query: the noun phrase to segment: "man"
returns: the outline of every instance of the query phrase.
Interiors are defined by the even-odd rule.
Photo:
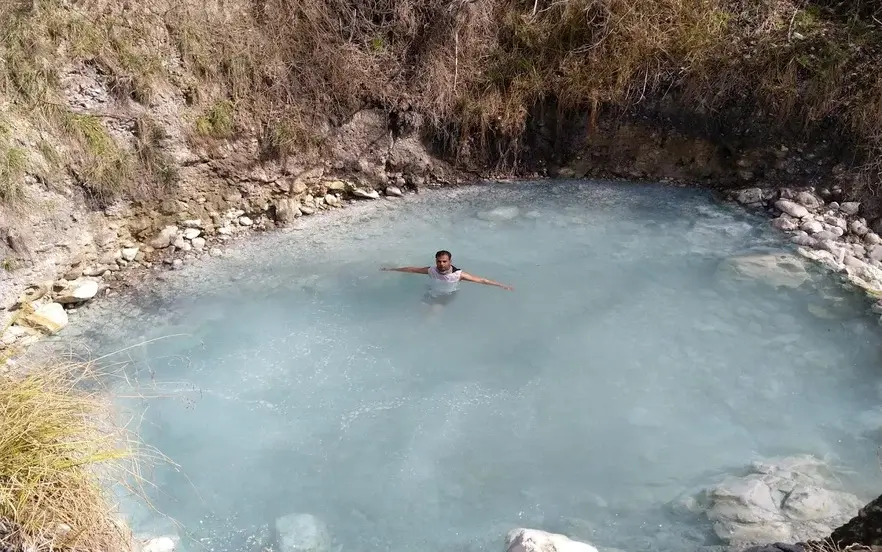
[[[438,307],[443,306],[451,302],[454,298],[458,289],[458,284],[460,280],[499,287],[508,290],[513,290],[512,286],[469,274],[451,264],[452,256],[449,251],[442,250],[435,253],[435,266],[417,267],[383,268],[380,271],[394,271],[419,274],[427,274],[430,278],[430,287],[422,300],[427,304]]]

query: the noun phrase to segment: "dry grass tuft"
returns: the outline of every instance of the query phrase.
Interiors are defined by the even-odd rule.
[[[118,522],[109,489],[121,484],[134,491],[140,481],[140,464],[149,457],[119,422],[102,385],[102,377],[90,363],[55,363],[29,367],[25,375],[13,377],[0,375],[0,547],[4,550],[68,551],[129,550],[131,542],[128,530]]]

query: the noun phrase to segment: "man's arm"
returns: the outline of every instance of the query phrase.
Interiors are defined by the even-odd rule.
[[[381,268],[380,271],[393,271],[410,273],[421,274],[428,274],[429,267],[400,267],[396,268]]]
[[[461,279],[470,282],[494,286],[502,288],[508,290],[513,290],[512,286],[504,284],[491,280],[480,277],[474,276],[463,271],[461,275]]]

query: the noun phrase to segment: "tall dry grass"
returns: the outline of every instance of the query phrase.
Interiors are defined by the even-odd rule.
[[[160,460],[161,456],[140,444],[135,434],[122,424],[103,384],[104,378],[91,363],[55,361],[31,365],[11,376],[0,374],[0,549],[12,551],[118,551],[131,549],[131,536],[125,525],[119,521],[113,491],[122,488],[143,498],[141,469],[146,463]]]

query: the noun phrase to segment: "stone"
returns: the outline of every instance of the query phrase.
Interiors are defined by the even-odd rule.
[[[829,240],[834,240],[839,237],[835,232],[828,230],[824,230],[817,233],[812,237],[820,241]]]
[[[741,551],[744,552],[806,552],[800,544],[790,544],[777,542],[779,543],[753,546]]]
[[[819,244],[818,240],[810,236],[804,232],[802,232],[791,237],[790,241],[795,244],[798,245],[810,247],[815,247]]]
[[[776,288],[780,287],[797,288],[809,278],[803,261],[798,257],[789,253],[764,254],[748,255],[730,258],[722,262],[717,272],[718,277],[723,277],[743,281],[747,280],[761,282]]]
[[[39,330],[51,335],[63,329],[69,322],[67,313],[62,305],[58,303],[53,302],[44,304],[31,313],[19,319],[19,324],[25,326]]]
[[[290,514],[277,519],[275,523],[275,531],[277,536],[278,552],[330,552],[332,545],[331,536],[326,526],[321,520],[310,514]]]
[[[878,261],[882,261],[882,244],[877,244],[868,248],[867,253],[867,257],[872,260]]]
[[[218,234],[223,235],[231,235],[233,232],[233,228],[228,226],[223,226],[225,227],[222,227],[217,230]]]
[[[802,191],[797,193],[796,198],[796,202],[810,210],[815,211],[823,205],[823,201],[812,193],[807,191]]]
[[[506,535],[505,544],[505,552],[598,552],[597,548],[589,544],[572,540],[567,536],[534,529],[520,528],[511,531]]]
[[[206,240],[201,237],[197,237],[192,239],[192,246],[194,250],[198,252],[203,250],[206,244]]]
[[[88,301],[97,295],[99,288],[98,281],[87,279],[85,280],[71,282],[69,286],[58,294],[55,299],[59,304],[74,304]]]
[[[882,239],[879,235],[874,232],[868,232],[863,236],[864,242],[868,245],[873,245],[882,244]]]
[[[392,197],[401,197],[403,194],[400,188],[396,186],[389,186],[385,188],[385,195]]]
[[[797,222],[788,216],[784,215],[774,219],[771,224],[775,228],[779,230],[788,232],[796,230],[799,226]]]
[[[172,261],[172,265],[174,269],[179,269],[181,268],[183,264],[183,260],[181,259],[175,259]]]
[[[809,211],[805,207],[787,199],[781,199],[776,201],[774,205],[780,211],[796,218],[803,218],[809,215]]]
[[[147,541],[140,547],[140,552],[174,552],[176,548],[175,541],[169,537],[157,537]]]
[[[854,234],[861,237],[865,235],[869,230],[865,222],[861,220],[853,220],[849,225],[849,231]]]
[[[341,180],[332,180],[325,183],[326,189],[332,192],[344,192],[351,188],[351,184]]]
[[[839,228],[843,230],[847,229],[847,223],[844,218],[830,215],[824,217],[824,222],[829,225],[835,227]]]
[[[857,215],[860,209],[860,202],[844,202],[839,205],[839,210],[843,213],[848,216],[852,216]]]
[[[743,205],[747,205],[761,203],[763,200],[763,193],[762,189],[756,187],[743,189],[738,191],[736,197],[737,202]]]
[[[160,232],[150,243],[150,246],[156,249],[163,249],[169,247],[177,236],[178,229],[177,226],[165,226]]]
[[[299,204],[296,200],[288,198],[284,198],[277,201],[275,205],[275,217],[278,222],[285,223],[289,223],[293,221],[302,214]]]
[[[768,462],[754,462],[746,475],[727,477],[717,485],[702,491],[693,501],[713,525],[714,532],[729,545],[736,548],[773,542],[790,542],[824,538],[829,532],[829,527],[840,523],[857,512],[860,503],[855,495],[836,489],[837,479],[823,462],[808,455],[772,459]]]
[[[379,193],[375,190],[355,189],[351,192],[354,197],[365,199],[379,199],[380,197]]]
[[[135,259],[139,252],[139,247],[128,247],[121,250],[121,257],[125,260],[131,262]]]
[[[800,229],[810,234],[815,234],[823,230],[823,225],[818,221],[813,219],[809,219],[800,224]]]
[[[306,192],[308,188],[306,184],[301,180],[296,180],[289,186],[289,195],[298,195]]]
[[[172,244],[176,249],[183,250],[187,250],[189,245],[185,239],[183,235],[178,235],[175,239]]]
[[[186,228],[183,232],[184,239],[189,240],[193,240],[201,234],[201,230],[197,228]]]
[[[331,206],[338,206],[340,203],[339,199],[334,195],[329,193],[324,196],[324,199],[325,203]]]
[[[253,222],[249,217],[245,216],[240,216],[238,220],[238,224],[242,226],[246,226],[247,227],[252,226]]]
[[[200,219],[189,219],[181,221],[181,225],[185,228],[202,228],[203,224]]]

